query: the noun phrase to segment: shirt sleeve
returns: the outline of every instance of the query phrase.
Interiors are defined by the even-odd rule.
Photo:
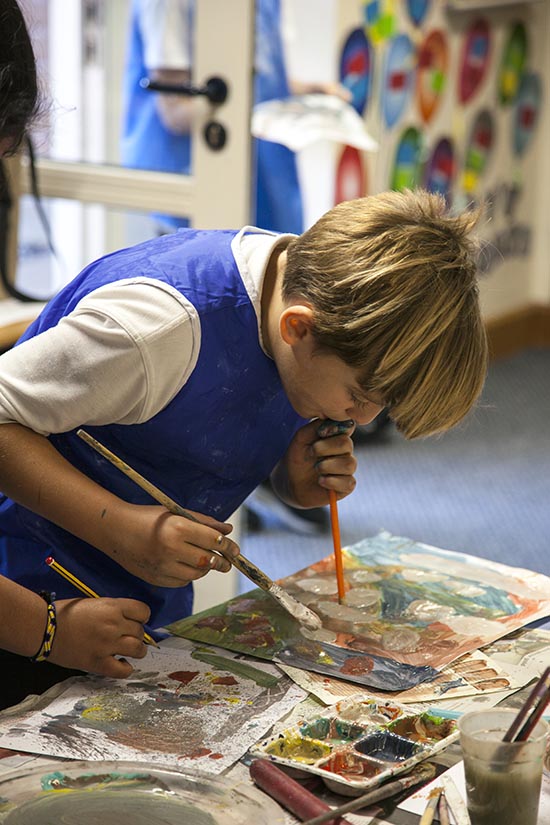
[[[143,43],[145,67],[149,70],[159,69],[190,70],[192,62],[191,48],[192,26],[191,0],[138,0],[138,23]]]
[[[200,347],[200,322],[195,307],[173,287],[152,279],[129,279],[104,286],[86,296],[75,309],[55,326],[13,348],[0,357],[0,423],[19,423],[43,435],[67,431],[83,425],[126,424],[143,423],[166,406],[182,387],[195,367]]]

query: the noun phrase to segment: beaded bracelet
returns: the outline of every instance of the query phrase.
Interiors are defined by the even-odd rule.
[[[47,603],[47,621],[43,639],[40,647],[38,651],[34,656],[30,657],[32,662],[41,662],[46,660],[49,656],[51,652],[55,636],[57,626],[57,622],[55,602],[55,593],[50,593],[41,591],[39,594]]]

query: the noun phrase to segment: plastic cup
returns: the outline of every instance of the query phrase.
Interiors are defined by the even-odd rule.
[[[517,711],[492,709],[466,713],[458,721],[465,773],[468,808],[472,825],[536,825],[538,813],[546,738],[550,730],[547,722],[539,721],[527,741],[509,743],[501,741],[517,715]]]

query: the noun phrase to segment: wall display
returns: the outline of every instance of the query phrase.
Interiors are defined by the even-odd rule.
[[[480,178],[485,171],[494,146],[495,127],[492,113],[487,109],[483,109],[478,113],[473,122],[467,143],[462,180],[462,187],[466,193],[473,194],[477,190]]]
[[[460,103],[467,103],[477,92],[487,72],[489,63],[491,42],[489,25],[486,19],[481,18],[474,21],[465,34],[460,61],[458,94]]]
[[[338,162],[336,173],[335,200],[335,204],[345,201],[363,197],[366,193],[366,173],[362,157],[360,153],[356,148],[349,146],[345,146]]]
[[[390,128],[400,119],[407,107],[413,90],[416,59],[415,49],[408,35],[402,34],[392,40],[388,46],[384,64],[381,94],[382,111],[386,126]]]
[[[373,61],[373,51],[363,29],[354,29],[347,38],[343,47],[340,60],[339,75],[340,82],[352,93],[351,104],[360,115],[364,113],[370,97],[372,83]]]
[[[418,66],[416,74],[416,90],[419,109],[423,120],[427,123],[431,120],[439,105],[446,85],[448,66],[448,53],[447,38],[441,30],[434,30],[428,34],[420,46],[418,52]]]
[[[451,140],[443,138],[437,142],[426,165],[424,173],[424,187],[430,191],[444,196],[449,205],[451,201],[451,191],[455,174],[455,168],[454,149]]]
[[[502,55],[498,78],[498,96],[501,103],[505,105],[510,104],[515,98],[518,92],[521,78],[527,60],[528,46],[527,33],[524,24],[520,22],[513,26],[504,47]]]
[[[431,3],[431,0],[407,0],[407,9],[410,17],[413,23],[418,26],[423,22]]]
[[[285,589],[320,615],[324,626],[318,631],[306,631],[271,596],[258,589],[170,625],[169,631],[201,643],[208,643],[384,690],[399,690],[438,678],[439,670],[462,655],[550,614],[550,579],[538,573],[510,567],[464,554],[439,549],[384,532],[343,549],[346,594],[344,604],[338,601],[334,554],[280,581]]]
[[[542,97],[542,85],[540,76],[535,73],[523,73],[514,107],[513,128],[513,142],[514,152],[518,155],[522,155],[528,148],[537,125]]]
[[[391,173],[389,185],[391,189],[398,190],[402,190],[405,188],[415,188],[419,184],[421,176],[421,165],[420,161],[422,146],[422,137],[420,131],[415,127],[411,126],[404,130],[397,146],[393,168]]]
[[[366,29],[374,44],[378,44],[392,37],[396,30],[396,18],[395,13],[394,0],[365,0],[363,7],[363,12]]]

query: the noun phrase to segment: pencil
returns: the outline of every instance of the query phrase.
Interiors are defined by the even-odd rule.
[[[442,788],[438,787],[431,792],[428,802],[418,825],[432,825],[434,819],[440,796],[442,792]]]
[[[336,493],[332,490],[329,490],[330,513],[336,571],[338,594],[338,600],[341,605],[344,601],[345,595],[344,577],[342,553],[339,524]]]
[[[81,581],[52,557],[45,558],[46,564],[63,577],[84,594],[91,598],[101,598],[98,594]],[[144,641],[146,644],[158,647],[157,643],[146,631],[144,634]]]

